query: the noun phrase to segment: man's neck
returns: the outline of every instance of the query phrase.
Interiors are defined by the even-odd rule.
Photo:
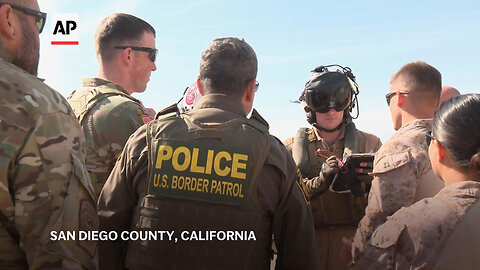
[[[114,83],[122,87],[127,94],[130,95],[134,92],[130,90],[127,83],[129,78],[119,70],[113,67],[100,64],[100,68],[97,77]]]
[[[333,132],[320,131],[320,130],[315,128],[318,135],[329,145],[333,145],[339,138],[341,133],[341,129],[337,130]]]

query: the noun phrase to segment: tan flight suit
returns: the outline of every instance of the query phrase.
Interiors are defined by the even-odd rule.
[[[480,244],[474,241],[480,239],[480,233],[478,226],[480,219],[480,206],[478,202],[480,197],[480,183],[472,181],[463,181],[448,185],[432,198],[427,198],[417,202],[408,207],[401,208],[374,231],[362,257],[357,261],[353,268],[361,270],[370,269],[448,269],[463,270],[478,269],[479,264]]]
[[[150,231],[173,230],[178,241],[154,241],[102,242],[100,246],[100,265],[106,269],[120,269],[125,266],[131,269],[269,269],[272,253],[270,249],[272,233],[280,252],[278,264],[287,269],[319,269],[320,264],[314,239],[310,206],[298,171],[293,160],[281,143],[268,133],[268,124],[254,111],[251,118],[247,119],[241,103],[230,97],[218,94],[203,96],[192,110],[179,116],[174,113],[162,116],[141,128],[132,135],[105,186],[99,199],[100,230],[146,230]],[[203,241],[186,241],[182,236],[182,232],[203,231],[221,231],[254,232],[257,240],[241,241],[237,238],[230,241],[207,240]]]
[[[377,151],[381,147],[381,142],[379,138],[372,134],[357,130],[352,122],[348,122],[347,127],[342,127],[339,139],[330,146],[318,135],[315,129],[300,129],[296,137],[287,139],[285,143],[288,150],[291,151],[304,177],[304,182],[307,188],[308,193],[311,198],[311,203],[314,220],[316,238],[320,253],[320,257],[323,266],[322,269],[348,269],[348,265],[340,256],[343,237],[353,237],[359,221],[363,215],[366,204],[366,195],[357,197],[349,193],[335,193],[331,191],[326,187],[319,186],[317,183],[318,176],[320,172],[322,164],[329,156],[334,155],[341,159],[346,153],[372,153]],[[307,145],[308,156],[300,158],[299,153],[304,148],[305,142]],[[319,157],[314,153],[319,149],[324,157]]]
[[[361,257],[366,244],[374,230],[380,225],[385,222],[387,217],[393,214],[402,207],[407,206],[423,198],[434,196],[443,186],[443,182],[433,174],[428,154],[428,148],[425,137],[425,132],[432,129],[432,119],[424,119],[422,120],[415,120],[400,128],[381,148],[375,155],[373,173],[374,177],[370,191],[368,201],[368,205],[365,211],[365,215],[360,222],[356,231],[354,241],[352,248],[352,257],[354,262]]]
[[[82,82],[83,86],[82,88],[73,92],[67,99],[75,113],[82,127],[86,140],[86,153],[87,159],[86,164],[97,198],[101,190],[125,144],[130,135],[142,125],[152,120],[152,118],[140,101],[127,94],[123,88],[112,82],[98,78],[84,78]]]
[[[92,186],[84,162],[85,158],[83,148],[85,141],[81,128],[66,100],[57,92],[34,76],[15,66],[0,59],[0,244],[0,269],[97,269],[96,241],[79,241],[57,238],[61,233],[94,230],[98,230],[98,218],[96,214],[96,202]]]

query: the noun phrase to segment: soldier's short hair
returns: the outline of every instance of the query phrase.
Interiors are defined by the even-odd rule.
[[[200,64],[200,83],[205,94],[212,93],[219,93],[239,97],[243,95],[249,82],[256,79],[257,71],[257,60],[255,52],[251,46],[241,38],[230,37],[216,39],[206,47],[202,54]]]
[[[440,96],[442,85],[441,73],[437,69],[430,65],[422,61],[415,61],[417,62],[412,62],[405,65],[398,71],[392,75],[391,83],[399,80],[409,89],[396,89],[399,90],[407,90],[415,94],[420,94],[424,96],[429,96],[432,100],[436,100],[437,104]]]
[[[113,59],[116,51],[115,46],[124,45],[136,45],[145,32],[151,32],[155,37],[155,30],[150,24],[139,18],[130,14],[118,13],[114,13],[103,19],[97,29],[95,35],[95,49],[97,57],[100,57],[102,61],[108,62]]]

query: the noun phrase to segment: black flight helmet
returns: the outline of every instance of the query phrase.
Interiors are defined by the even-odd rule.
[[[313,73],[309,80],[306,82],[305,87],[299,99],[303,104],[305,112],[307,116],[307,121],[312,124],[316,125],[316,119],[315,112],[326,113],[332,108],[336,110],[337,112],[344,111],[344,120],[350,117],[350,113],[355,104],[357,93],[358,95],[358,87],[355,81],[355,78],[348,67],[345,68],[338,65],[331,65],[329,66],[320,66],[312,70]],[[329,71],[327,67],[330,67],[335,66],[342,68],[335,71]],[[355,90],[349,81],[352,80],[355,86]],[[342,122],[342,123],[336,130],[342,126],[345,121]]]

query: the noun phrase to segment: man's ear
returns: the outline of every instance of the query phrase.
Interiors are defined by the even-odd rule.
[[[253,102],[255,90],[255,80],[251,80],[248,85],[245,93],[244,97],[247,102]]]
[[[397,106],[400,107],[404,104],[404,96],[397,91]]]
[[[133,56],[132,53],[133,55],[133,50],[131,48],[127,48],[123,50],[122,57],[122,61],[128,66],[129,66]]]
[[[0,7],[0,35],[2,39],[3,40],[8,39],[12,40],[15,39],[15,35],[16,35],[15,29],[13,25],[13,10],[9,5],[5,4],[1,6]]]
[[[446,152],[445,148],[436,140],[435,141],[434,148],[435,146],[438,154],[438,162],[440,162],[440,163],[444,160]]]

